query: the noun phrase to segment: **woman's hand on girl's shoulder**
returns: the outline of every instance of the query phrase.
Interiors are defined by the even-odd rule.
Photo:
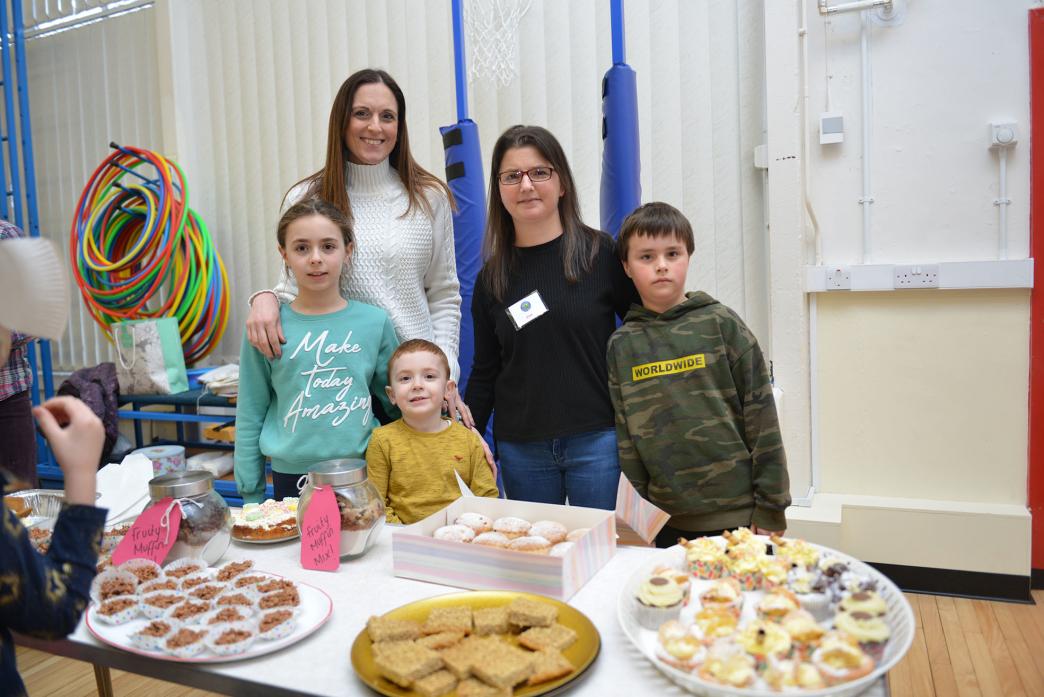
[[[250,344],[268,359],[280,358],[281,354],[281,345],[286,341],[282,332],[279,308],[279,302],[274,292],[264,292],[254,298],[247,321],[247,337]]]

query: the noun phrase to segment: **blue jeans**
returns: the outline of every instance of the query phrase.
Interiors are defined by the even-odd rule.
[[[511,499],[554,504],[565,504],[567,498],[570,505],[613,510],[615,506],[620,472],[619,466],[615,430],[611,428],[547,440],[524,442],[497,441],[499,460],[506,496]]]

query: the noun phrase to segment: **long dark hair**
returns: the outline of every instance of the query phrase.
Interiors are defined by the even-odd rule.
[[[407,192],[409,203],[404,216],[419,206],[430,218],[433,213],[430,203],[424,194],[426,190],[442,190],[453,205],[453,197],[447,185],[416,162],[410,152],[404,94],[394,79],[386,71],[368,68],[357,71],[348,77],[338,90],[331,108],[328,124],[326,159],[323,168],[293,185],[307,183],[306,196],[327,200],[343,211],[348,217],[352,217],[345,176],[348,153],[344,135],[350,119],[354,95],[360,86],[368,84],[384,84],[393,94],[397,103],[398,115],[396,143],[389,156],[390,164],[397,172]]]
[[[516,254],[514,222],[504,206],[500,194],[498,176],[503,158],[508,150],[524,147],[533,147],[546,159],[560,179],[563,193],[558,202],[558,210],[563,230],[563,271],[568,282],[574,283],[589,270],[599,248],[603,235],[599,231],[584,224],[581,218],[575,183],[564,152],[556,138],[547,129],[537,126],[516,125],[507,129],[499,138],[494,146],[490,169],[488,218],[483,243],[483,255],[485,262],[482,272],[482,279],[497,300],[502,302],[507,289],[508,277]]]

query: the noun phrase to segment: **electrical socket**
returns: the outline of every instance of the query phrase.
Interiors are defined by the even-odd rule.
[[[939,288],[939,264],[920,264],[918,265],[894,265],[894,288],[900,289]]]
[[[829,267],[826,273],[826,290],[851,290],[851,275],[848,267]]]

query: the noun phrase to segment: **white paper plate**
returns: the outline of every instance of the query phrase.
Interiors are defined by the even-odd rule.
[[[640,626],[633,611],[633,599],[642,581],[657,565],[669,565],[684,569],[685,553],[681,546],[674,546],[653,556],[629,577],[618,597],[618,620],[624,632],[637,649],[658,669],[674,682],[690,692],[707,697],[777,697],[782,693],[766,689],[737,688],[706,682],[696,675],[669,666],[655,657],[657,632]],[[869,689],[904,657],[913,640],[915,625],[912,609],[900,590],[892,581],[873,568],[857,559],[823,546],[812,544],[823,554],[828,554],[848,563],[852,571],[877,580],[877,590],[888,606],[886,618],[892,633],[882,659],[871,673],[859,679],[820,690],[796,691],[785,693],[807,697],[854,697]],[[698,594],[712,582],[693,578],[691,590],[693,601],[682,612],[682,618],[690,617],[699,606]],[[745,592],[741,623],[748,621],[756,616],[755,605],[763,592]]]
[[[179,658],[163,652],[143,650],[134,646],[129,637],[151,621],[142,617],[120,625],[108,625],[99,621],[95,614],[98,607],[92,603],[86,614],[86,624],[91,634],[101,641],[129,652],[161,660],[196,663],[223,662],[243,660],[274,652],[293,644],[313,633],[328,620],[332,612],[332,600],[323,590],[309,584],[294,580],[300,593],[301,603],[296,628],[292,633],[281,639],[269,641],[258,638],[247,651],[241,654],[222,656],[207,651],[190,658]]]

